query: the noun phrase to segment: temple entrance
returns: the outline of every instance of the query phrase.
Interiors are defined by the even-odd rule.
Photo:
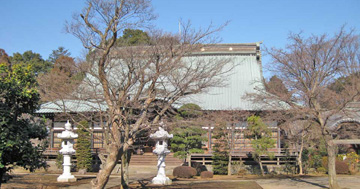
[[[350,121],[352,122],[347,121],[349,122],[343,122],[338,125],[337,130],[337,138],[338,140],[347,139],[360,139],[360,123],[356,121]],[[360,145],[358,144],[342,144],[338,146],[339,152],[341,154],[349,153],[351,152],[355,152],[358,154],[360,154]]]

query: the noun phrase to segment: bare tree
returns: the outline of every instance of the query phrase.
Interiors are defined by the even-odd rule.
[[[299,170],[299,175],[303,175],[304,171],[303,166],[304,168],[303,156],[304,148],[305,150],[308,146],[309,140],[313,139],[312,138],[313,131],[312,129],[312,125],[311,121],[297,117],[296,119],[292,118],[292,121],[289,121],[282,126],[283,130],[286,132],[287,140],[286,140],[289,146],[290,147],[298,151],[297,162]]]
[[[332,145],[333,134],[330,123],[331,117],[336,114],[342,112],[348,103],[357,100],[359,96],[360,88],[355,85],[350,85],[342,86],[347,89],[337,92],[329,89],[329,84],[333,83],[336,79],[342,76],[347,76],[359,72],[359,37],[352,31],[346,31],[343,26],[339,32],[331,36],[325,34],[319,36],[313,35],[307,38],[300,34],[289,34],[289,43],[285,49],[272,48],[265,51],[272,57],[271,69],[278,74],[278,76],[289,90],[291,95],[267,95],[262,97],[266,102],[270,102],[270,99],[287,102],[289,111],[298,114],[306,115],[306,118],[317,125],[321,131],[322,136],[327,142],[327,146],[329,159],[328,163],[329,169],[329,182],[330,188],[339,188],[336,180],[334,143]],[[356,77],[352,79],[360,79]]]
[[[53,68],[49,72],[39,75],[37,79],[39,84],[38,88],[41,96],[41,100],[44,102],[56,100],[61,99],[66,99],[72,92],[81,82],[84,76],[83,70],[81,67],[85,65],[85,62],[77,61],[73,58],[69,56],[61,55],[56,58]],[[58,87],[60,86],[67,86],[65,87]]]
[[[189,22],[182,25],[181,35],[166,33],[158,31],[150,32],[151,45],[120,47],[114,47],[119,32],[127,28],[142,27],[147,25],[149,20],[154,18],[149,0],[117,0],[113,1],[97,0],[89,0],[80,17],[75,16],[73,22],[67,24],[67,31],[78,37],[90,52],[87,58],[89,64],[84,81],[72,94],[72,99],[90,102],[94,107],[98,106],[100,123],[105,135],[104,144],[107,155],[102,169],[92,183],[94,188],[104,188],[114,167],[121,156],[127,153],[136,139],[136,134],[141,130],[158,123],[161,118],[170,109],[172,104],[185,96],[202,92],[209,87],[221,86],[226,78],[226,74],[232,69],[233,65],[228,66],[230,61],[222,58],[203,58],[196,56],[195,52],[199,52],[203,44],[217,42],[213,34],[221,30],[226,24],[219,27],[210,26],[204,29],[194,30]],[[129,183],[122,171],[122,187],[127,188]],[[107,106],[104,111],[103,105]]]

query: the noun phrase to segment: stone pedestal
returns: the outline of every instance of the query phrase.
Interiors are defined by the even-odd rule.
[[[157,176],[152,179],[152,183],[155,184],[169,185],[172,184],[172,180],[167,177],[166,178],[165,169],[166,165],[164,160],[166,156],[166,154],[162,154],[164,155],[158,155],[158,162],[157,167],[158,165],[158,171]]]
[[[166,178],[165,169],[166,165],[165,164],[165,159],[166,155],[170,153],[170,152],[167,148],[168,145],[167,142],[168,139],[173,137],[173,134],[169,135],[167,131],[166,131],[161,127],[159,127],[159,131],[155,132],[155,133],[150,135],[150,138],[154,139],[156,141],[156,145],[154,150],[152,152],[158,156],[158,164],[157,162],[158,171],[157,176],[152,179],[153,184],[169,185],[173,182],[167,177]]]
[[[59,182],[75,182],[77,179],[71,173],[71,155],[75,154],[75,151],[73,147],[74,139],[78,137],[78,135],[71,131],[71,125],[68,121],[65,125],[65,131],[64,131],[60,134],[58,134],[58,138],[62,139],[62,145],[61,143],[62,148],[59,152],[59,153],[63,154],[63,174],[58,177],[57,180]]]

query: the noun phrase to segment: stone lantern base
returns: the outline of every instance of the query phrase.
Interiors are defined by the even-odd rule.
[[[75,175],[69,175],[71,176],[65,175],[61,175],[57,178],[57,182],[75,182],[78,180],[73,176]]]
[[[158,177],[154,177],[152,180],[152,183],[155,184],[167,185],[171,185],[172,184],[172,180],[167,177],[156,176]]]

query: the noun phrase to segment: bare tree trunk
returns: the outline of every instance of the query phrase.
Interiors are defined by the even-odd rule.
[[[336,159],[335,147],[336,147],[331,140],[329,141],[328,142],[327,148],[328,154],[328,166],[329,184],[329,188],[332,189],[339,189],[340,187],[337,182],[336,173],[335,163]]]
[[[97,189],[103,189],[107,183],[111,174],[112,171],[116,165],[119,157],[119,151],[115,144],[110,147],[111,150],[107,158],[106,159],[106,163],[104,167],[99,172],[96,178],[97,179],[92,180],[92,188]]]
[[[129,167],[132,154],[132,150],[128,150],[127,153],[126,163],[125,170],[125,175],[127,180],[127,184],[129,184]]]
[[[232,157],[230,152],[228,159],[228,175],[231,175],[232,165]]]
[[[302,150],[301,152],[300,150],[298,159],[299,171],[299,175],[303,175],[304,174],[303,171],[302,156],[301,158],[302,154]]]
[[[101,162],[100,169],[100,170],[104,168],[106,164],[106,158],[103,153],[99,153],[98,156]]]
[[[121,157],[121,187],[122,189],[126,189],[129,188],[129,166],[131,155],[131,151],[129,150],[126,151],[128,152],[123,153]]]
[[[302,154],[304,146],[304,139],[302,135],[300,150],[299,149],[298,159],[299,171],[299,175],[303,175],[303,171],[302,158]]]
[[[262,163],[261,158],[259,155],[258,160],[258,161],[260,168],[262,176],[266,176],[265,175]]]
[[[125,172],[124,168],[125,170],[126,160],[126,156],[124,152],[121,157],[121,189],[127,189],[127,185],[126,180],[124,177],[125,177]]]

